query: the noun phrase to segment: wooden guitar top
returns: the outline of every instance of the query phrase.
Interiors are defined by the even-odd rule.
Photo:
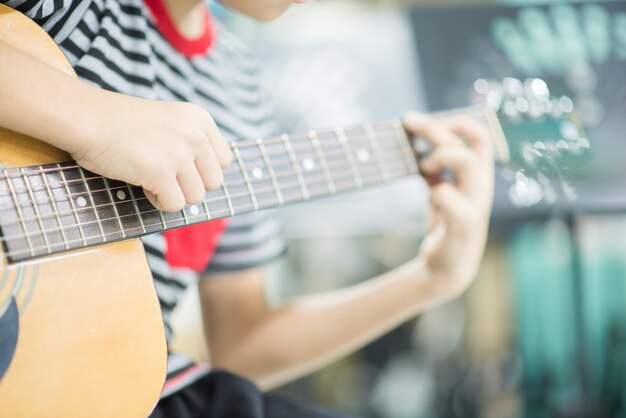
[[[164,330],[158,301],[141,242],[135,239],[38,259],[10,265],[0,251],[0,416],[13,418],[26,417],[146,417],[157,403],[165,377],[167,356]],[[75,74],[61,51],[40,27],[21,14],[0,4],[0,39],[70,74]],[[6,167],[17,167],[69,160],[65,153],[39,141],[0,128],[0,163]]]

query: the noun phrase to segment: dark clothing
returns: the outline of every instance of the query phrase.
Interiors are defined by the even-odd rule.
[[[321,409],[300,405],[278,396],[263,393],[252,383],[244,379],[223,371],[214,371],[204,376],[192,384],[160,401],[150,418],[348,418],[347,416],[325,411]]]

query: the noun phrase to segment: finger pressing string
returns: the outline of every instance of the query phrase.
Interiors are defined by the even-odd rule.
[[[493,149],[490,132],[484,125],[469,117],[465,116],[453,118],[449,123],[449,127],[451,131],[463,138],[472,149],[476,150],[483,159],[492,160]]]
[[[405,127],[410,133],[424,138],[430,142],[434,146],[450,145],[457,146],[465,146],[463,140],[453,133],[443,121],[435,117],[415,112],[409,112],[404,119]]]
[[[442,170],[446,169],[454,171],[456,173],[462,172],[475,163],[476,156],[474,152],[466,148],[454,147],[445,147],[435,149],[433,153],[423,159],[420,163],[421,170],[428,174],[432,175],[439,174]]]

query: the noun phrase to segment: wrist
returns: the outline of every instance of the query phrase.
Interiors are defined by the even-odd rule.
[[[413,276],[418,311],[422,312],[433,308],[454,299],[460,295],[464,289],[460,289],[456,284],[456,281],[447,275],[431,267],[423,256],[418,256],[410,262],[413,266],[415,272]]]
[[[62,149],[75,157],[87,153],[94,145],[102,135],[103,129],[110,124],[111,118],[115,118],[114,111],[120,106],[116,101],[115,94],[81,82],[75,85],[74,91],[69,102],[64,106],[53,116],[57,124],[56,134],[50,142],[58,148]]]
[[[111,126],[112,119],[116,117],[116,109],[119,109],[120,105],[115,103],[115,93],[110,92],[85,84],[84,99],[85,104],[81,111],[84,122],[75,124],[72,134],[72,155],[85,155],[105,136],[104,132],[106,128]]]

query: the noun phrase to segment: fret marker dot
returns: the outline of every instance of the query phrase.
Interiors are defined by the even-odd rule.
[[[308,158],[307,158],[303,160],[302,165],[305,171],[313,171],[315,168],[315,163],[312,159]]]
[[[369,152],[363,149],[361,149],[357,151],[357,158],[361,163],[365,163],[369,161],[370,160],[370,156]]]
[[[116,197],[120,200],[125,200],[126,198],[126,193],[124,191],[120,190],[118,192],[117,190]]]
[[[199,208],[197,206],[193,205],[194,206],[190,206],[190,213],[195,216],[199,214]]]
[[[263,169],[256,167],[252,170],[252,176],[256,179],[261,179],[264,175]]]
[[[85,207],[87,204],[87,200],[83,197],[82,196],[77,198],[76,202],[79,207]]]

